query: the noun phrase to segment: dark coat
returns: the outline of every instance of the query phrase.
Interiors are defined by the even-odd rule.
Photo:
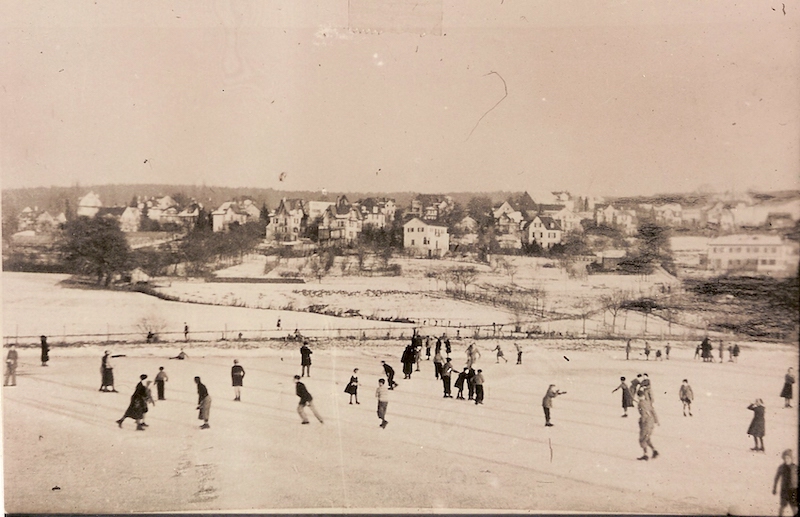
[[[455,387],[460,390],[463,389],[464,384],[467,379],[468,375],[467,373],[462,371],[458,376],[455,382]]]
[[[147,390],[141,381],[137,385],[134,392],[131,397],[129,405],[125,413],[125,417],[129,417],[137,420],[143,418],[145,413],[148,412],[147,405]]]
[[[41,362],[45,362],[49,361],[49,346],[47,343],[46,338],[43,337],[41,340]]]
[[[305,404],[311,402],[313,398],[306,388],[302,382],[296,382],[296,393],[300,398],[300,403]]]
[[[242,366],[237,364],[233,366],[231,370],[232,382],[232,386],[243,386],[243,379],[245,375],[245,372]]]
[[[765,407],[752,404],[747,408],[755,412],[747,432],[747,434],[756,437],[763,437],[765,434]]]
[[[388,378],[392,378],[394,376],[395,372],[393,368],[389,365],[387,364],[383,364],[383,367],[386,374]]]
[[[785,383],[780,394],[780,398],[784,398],[793,399],[793,385],[796,379],[791,375],[786,373],[785,378]]]
[[[313,352],[305,345],[300,348],[301,358],[301,366],[311,366],[311,359],[310,357]]]
[[[357,394],[358,384],[358,378],[355,376],[351,376],[350,380],[344,390],[344,392],[353,395]]]

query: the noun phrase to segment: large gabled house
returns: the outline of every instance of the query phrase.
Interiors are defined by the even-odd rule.
[[[418,257],[435,258],[439,258],[445,255],[449,250],[449,236],[447,227],[433,224],[425,221],[415,216],[403,225],[404,239],[404,248],[408,253]]]
[[[443,217],[452,211],[454,204],[452,197],[447,196],[424,194],[420,194],[412,200],[408,213],[412,217],[417,217],[424,220],[431,221],[436,221]]]
[[[611,204],[601,207],[596,207],[595,216],[595,220],[598,225],[604,225],[618,229],[626,235],[632,235],[636,234],[638,227],[638,219],[635,210],[629,209],[617,209]]]
[[[322,220],[318,229],[318,238],[320,246],[339,246],[351,244],[357,240],[363,228],[363,218],[361,210],[356,206],[349,203],[345,195],[338,198],[336,203],[328,207],[322,216]]]
[[[394,200],[386,198],[366,198],[355,203],[362,216],[364,226],[371,226],[375,228],[383,228],[392,223],[395,217],[396,207]]]
[[[93,192],[90,192],[79,200],[76,215],[79,216],[94,217],[103,205],[98,195]]]
[[[561,243],[563,238],[563,231],[558,222],[551,217],[541,215],[537,215],[523,225],[522,242],[529,245],[535,242],[541,247],[545,249],[550,249],[555,245]]]
[[[266,229],[266,240],[286,242],[287,241],[296,241],[302,237],[305,232],[308,221],[308,216],[306,206],[303,199],[297,198],[289,199],[283,198],[276,209],[270,215],[270,221]]]
[[[123,232],[130,233],[139,231],[141,222],[141,210],[137,207],[127,206],[120,215],[119,218],[120,227]]]
[[[212,212],[212,228],[214,232],[219,232],[228,231],[231,225],[236,224],[242,225],[251,222],[259,221],[261,212],[252,200],[248,199],[240,202],[234,201],[229,201],[224,203],[216,210]]]

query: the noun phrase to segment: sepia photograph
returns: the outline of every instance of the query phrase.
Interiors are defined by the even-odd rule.
[[[4,514],[544,514],[797,515],[798,377],[800,344],[800,0],[744,3],[600,0],[165,0],[0,0],[0,176],[2,231],[2,497]]]

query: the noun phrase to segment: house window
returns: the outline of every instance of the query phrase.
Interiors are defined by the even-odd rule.
[[[413,239],[411,239],[411,246],[414,246],[415,244],[415,240]]]
[[[769,265],[774,265],[776,264],[776,260],[774,259],[770,259],[769,261]]]

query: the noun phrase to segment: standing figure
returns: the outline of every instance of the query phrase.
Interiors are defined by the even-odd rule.
[[[388,389],[393,390],[398,384],[393,380],[395,373],[394,369],[384,361],[381,361],[384,371],[387,377]]]
[[[444,339],[445,351],[448,356],[451,354],[451,343],[448,337],[445,336]]]
[[[702,346],[702,344],[698,344],[695,351],[694,358],[695,360],[699,357],[701,356]]]
[[[143,382],[147,378],[147,374],[140,374],[140,381],[137,385],[131,397],[129,405],[123,417],[116,421],[116,422],[121,429],[123,423],[126,418],[131,418],[135,420],[137,424],[136,431],[141,431],[145,430],[142,421],[147,410],[147,390]]]
[[[377,415],[381,422],[380,427],[384,429],[389,422],[385,419],[389,398],[388,389],[386,388],[384,379],[378,379],[378,388],[376,389],[377,407]]]
[[[245,372],[243,368],[235,358],[231,371],[232,383],[234,390],[235,396],[234,401],[241,401],[241,390],[243,386],[243,379],[245,375]]]
[[[625,349],[626,355],[626,360],[629,360],[630,353],[632,348],[631,347],[631,339],[628,339],[626,345]]]
[[[438,379],[441,375],[442,367],[444,363],[444,360],[441,354],[440,350],[436,350],[434,357],[435,374],[435,378]]]
[[[553,426],[550,420],[550,411],[553,406],[553,399],[559,395],[566,394],[566,392],[562,392],[556,389],[555,388],[556,384],[551,384],[548,388],[546,393],[543,398],[542,405],[546,421],[545,426],[549,427]]]
[[[791,408],[791,401],[793,397],[793,385],[795,382],[795,378],[793,374],[793,368],[790,366],[785,376],[785,382],[780,394],[780,396],[785,400],[784,408]]]
[[[467,371],[466,381],[468,389],[468,400],[473,400],[475,391],[475,379],[476,373],[474,369],[470,367]]]
[[[654,448],[651,439],[655,424],[659,424],[657,416],[653,407],[651,399],[645,395],[644,390],[640,389],[638,393],[638,408],[640,415],[639,425],[640,429],[639,438],[639,442],[644,452],[643,456],[636,459],[646,461],[648,460],[648,452],[647,447],[649,446],[652,452],[652,459],[658,458],[659,452]]]
[[[700,347],[701,347],[701,356],[704,362],[708,362],[713,361],[713,357],[711,355],[711,351],[712,347],[709,340],[707,336],[702,340]]]
[[[188,323],[184,322],[184,335],[185,341],[188,341],[189,329]]]
[[[322,418],[316,410],[313,404],[313,398],[305,386],[300,380],[302,376],[294,375],[294,381],[296,384],[296,393],[300,400],[297,409],[298,414],[300,415],[302,424],[309,424],[309,421],[303,408],[308,407],[320,423],[324,423]]]
[[[499,359],[503,359],[506,363],[508,362],[506,358],[505,358],[501,348],[499,344],[497,344],[495,348],[491,351],[495,351],[497,352],[496,357],[496,364],[499,363]]]
[[[670,355],[671,347],[670,343],[668,342],[665,347],[665,352],[666,360],[668,360],[670,359]]]
[[[748,409],[754,412],[753,418],[748,429],[747,434],[753,436],[754,440],[754,447],[750,450],[764,452],[763,438],[765,434],[765,408],[762,399],[759,398],[753,403],[748,406]]]
[[[426,360],[430,360],[431,356],[431,339],[429,335],[426,339],[425,343],[426,355]]]
[[[281,329],[281,319],[280,316],[277,320],[276,324],[276,328],[279,330]]]
[[[683,416],[686,417],[687,415],[687,409],[688,411],[688,415],[692,416],[691,408],[691,404],[693,400],[693,391],[691,387],[688,383],[688,379],[683,379],[682,384],[679,390],[679,398],[682,402],[683,406]]]
[[[200,426],[200,429],[206,429],[210,428],[209,422],[211,404],[212,400],[204,384],[202,384],[200,377],[196,376],[194,379],[197,385],[198,397],[198,404],[197,408],[199,411],[198,418],[204,421],[203,425]]]
[[[646,340],[645,342],[644,351],[646,358],[646,360],[649,360],[649,356],[651,351],[651,348],[648,342]]]
[[[733,362],[733,346],[731,345],[729,345],[727,350],[729,355],[728,363],[729,362]]]
[[[793,453],[791,449],[787,449],[782,454],[783,464],[779,466],[775,476],[772,491],[774,496],[777,492],[777,485],[779,480],[781,481],[780,498],[779,516],[783,515],[784,507],[789,506],[792,515],[796,515],[798,511],[798,502],[797,498],[798,486],[798,467],[793,461]]]
[[[4,386],[16,386],[16,371],[18,363],[18,353],[14,344],[10,345],[6,360],[6,368],[4,382]]]
[[[737,361],[738,363],[738,357],[740,353],[740,348],[738,344],[734,344],[733,351],[733,356],[735,364]]]
[[[626,378],[624,376],[619,378],[621,382],[619,386],[612,391],[612,394],[618,390],[622,389],[622,406],[624,413],[621,417],[628,417],[627,411],[629,407],[633,407],[633,399],[629,388],[626,382]]]
[[[453,369],[451,362],[451,358],[447,357],[445,363],[442,367],[441,376],[443,384],[443,391],[444,393],[443,398],[453,398],[451,394],[451,377]]]
[[[437,337],[435,345],[435,348],[434,353],[438,354],[439,353],[441,352],[442,344],[442,337]]]
[[[145,383],[145,407],[147,407],[147,404],[155,405],[155,401],[153,400],[152,393],[150,386],[153,381],[147,380]],[[148,424],[145,421],[146,411],[142,416],[141,425],[148,428]]]
[[[482,374],[482,370],[478,369],[476,374],[474,378],[475,390],[475,405],[483,404],[484,396],[484,378]]]
[[[468,367],[464,367],[463,371],[459,373],[454,385],[458,391],[456,398],[459,399],[464,400],[463,393],[464,387],[467,377],[469,369]]]
[[[117,392],[114,385],[113,365],[111,361],[112,356],[111,356],[109,351],[106,350],[101,360],[101,366],[100,370],[101,374],[101,386],[99,391],[106,391]],[[107,390],[110,386],[111,390]]]
[[[514,345],[516,349],[517,355],[517,360],[516,365],[522,364],[522,355],[523,351],[521,346],[517,343],[515,341]]]
[[[350,394],[350,399],[349,404],[353,405],[353,400],[355,396],[355,403],[359,405],[357,394],[359,383],[357,375],[358,375],[358,368],[353,369],[353,374],[343,392]]]
[[[404,379],[410,379],[412,374],[415,360],[415,354],[413,345],[408,344],[405,348],[401,357],[401,362],[403,366]]]
[[[155,384],[156,384],[158,400],[165,400],[165,382],[169,381],[163,366],[159,367],[159,371],[155,378]]]
[[[420,364],[422,352],[422,343],[421,336],[417,344],[414,348],[414,360],[416,367],[415,371],[420,372]]]
[[[301,357],[301,376],[306,376],[306,373],[310,378],[311,354],[313,353],[308,346],[308,342],[304,341],[300,349]]]
[[[724,363],[724,352],[725,350],[724,345],[722,340],[720,340],[718,350],[720,363]]]
[[[49,352],[50,348],[47,342],[47,337],[44,335],[40,336],[41,345],[41,360],[42,366],[48,366],[47,363],[49,360]]]
[[[637,377],[632,380],[630,388],[630,393],[632,397],[638,392],[638,386],[640,385],[642,378],[642,374],[637,374]]]
[[[663,360],[662,357],[662,353],[660,349],[657,349],[656,352],[656,360],[659,361]]]

